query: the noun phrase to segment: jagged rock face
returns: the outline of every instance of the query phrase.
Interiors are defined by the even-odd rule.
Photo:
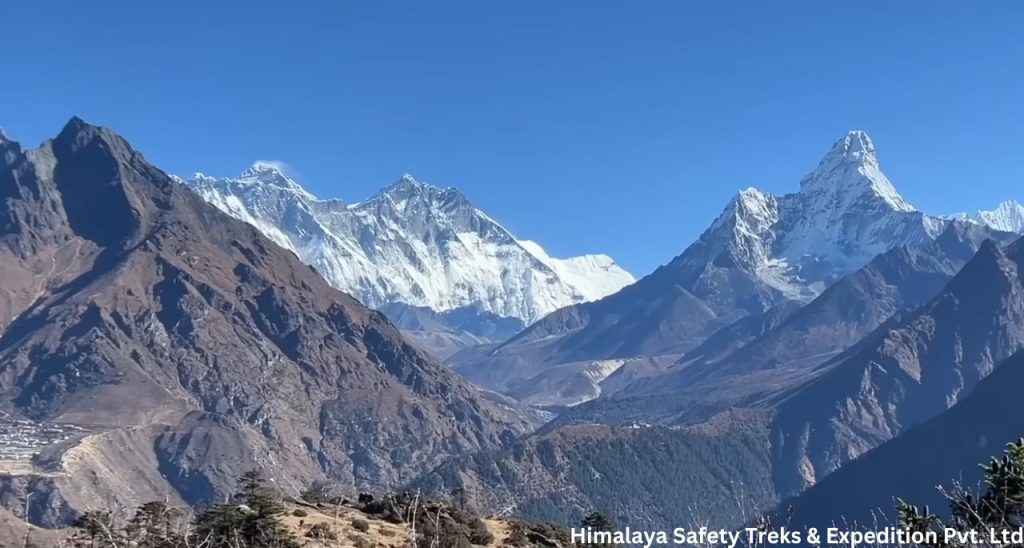
[[[197,173],[187,183],[216,207],[253,225],[317,269],[332,285],[353,295],[372,308],[382,308],[393,303],[429,308],[437,312],[472,309],[529,323],[558,308],[603,297],[634,281],[633,277],[605,255],[590,255],[565,259],[552,258],[535,242],[517,240],[510,232],[472,204],[455,188],[442,189],[420,182],[408,175],[363,203],[345,204],[338,200],[317,200],[275,167],[259,163],[236,179],[215,179]]]
[[[749,315],[756,315],[787,302],[807,303],[837,280],[864,266],[875,256],[895,247],[924,245],[935,240],[950,221],[915,211],[896,191],[880,169],[873,143],[864,132],[854,131],[838,141],[815,169],[801,181],[799,192],[775,197],[752,188],[740,192],[695,243],[666,265],[624,290],[598,301],[564,308],[544,318],[482,359],[455,366],[468,377],[500,390],[514,380],[516,370],[538,362],[552,365],[585,360],[681,353],[691,350],[716,331]]]
[[[1024,346],[1024,280],[1020,277],[1024,254],[1020,240],[1003,249],[989,240],[936,297],[904,318],[895,318],[823,367],[823,375],[792,393],[781,406],[773,430],[777,485],[782,493],[796,493],[867,451],[954,405],[999,363]]]
[[[389,321],[329,285],[310,268],[249,225],[229,217],[150,164],[117,135],[74,118],[57,138],[28,153],[9,142],[1,144],[0,195],[5,203],[0,246],[0,314],[0,409],[18,416],[83,425],[95,433],[53,461],[57,467],[91,467],[97,470],[131,469],[147,490],[173,487],[181,498],[193,503],[229,492],[239,473],[258,466],[290,489],[324,475],[351,486],[386,489],[439,462],[445,455],[499,445],[528,427],[520,417],[483,399],[477,391],[406,340]],[[108,492],[119,502],[140,502],[115,474],[93,478],[91,493]],[[74,494],[78,478],[69,476],[63,488]],[[135,452],[130,462],[115,462],[129,448]],[[116,433],[132,433],[128,443]]]

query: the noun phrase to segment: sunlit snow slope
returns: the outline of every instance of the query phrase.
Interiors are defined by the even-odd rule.
[[[468,308],[531,322],[563,306],[599,299],[633,282],[634,278],[606,255],[589,255],[564,259],[551,258],[537,243],[521,240],[468,201],[459,190],[432,186],[407,175],[364,202],[352,204],[315,198],[273,164],[257,163],[236,178],[213,178],[198,173],[185,182],[205,199],[227,213],[253,225],[311,265],[334,286],[377,308],[396,302],[444,311]]]

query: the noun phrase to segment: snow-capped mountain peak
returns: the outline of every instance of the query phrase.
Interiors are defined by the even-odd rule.
[[[775,197],[752,187],[739,192],[697,243],[680,258],[692,257],[695,267],[724,253],[730,258],[721,264],[734,264],[758,281],[764,288],[785,298],[805,300],[814,296],[831,281],[862,266],[873,257],[895,246],[921,243],[935,238],[944,226],[943,220],[920,213],[904,200],[881,170],[872,140],[864,131],[851,131],[836,142],[815,168],[801,180],[798,192]]]
[[[838,158],[844,161],[873,163],[877,164],[877,159],[874,144],[869,135],[864,130],[852,130],[845,136],[835,142],[832,149],[828,155],[824,158],[824,162],[829,162]]]
[[[280,164],[274,162],[260,161],[255,162],[240,175],[240,178],[255,177],[255,178],[264,177],[272,178],[275,177],[285,177],[283,169]]]
[[[229,214],[249,222],[318,270],[331,284],[378,308],[394,302],[427,307],[440,312],[468,308],[530,322],[558,308],[602,297],[632,283],[634,278],[604,255],[558,259],[550,257],[536,243],[519,241],[504,227],[473,205],[457,188],[443,188],[422,182],[407,174],[363,202],[343,206],[339,200],[319,200],[274,165],[258,163],[235,179],[216,179],[199,174],[187,183],[208,201]]]
[[[725,213],[715,223],[728,224],[727,246],[740,264],[755,265],[765,265],[771,262],[771,250],[775,240],[774,229],[779,221],[779,208],[777,198],[751,187],[737,193],[726,209]]]
[[[376,196],[390,195],[417,192],[421,193],[432,190],[440,191],[441,189],[432,185],[418,181],[413,175],[406,173],[397,180],[380,191]]]
[[[1020,234],[1024,233],[1024,205],[1014,200],[1008,200],[1001,203],[993,210],[979,210],[973,214],[964,213],[956,214],[949,217],[974,222],[985,225],[993,229]]]
[[[309,198],[313,198],[299,183],[287,175],[282,167],[275,162],[257,161],[245,170],[237,177],[236,181],[240,183],[255,183],[269,185],[299,193]]]
[[[776,198],[753,187],[749,187],[738,192],[727,208],[735,210],[737,216],[743,219],[743,221],[767,225],[773,225],[778,219]]]
[[[899,194],[880,168],[873,141],[866,132],[856,130],[839,139],[814,170],[801,181],[799,193],[814,197],[822,207],[835,211],[857,206],[870,207],[881,205],[896,211],[914,211],[913,207]]]
[[[1018,233],[1024,232],[1024,205],[1012,200],[1008,200],[999,204],[995,210],[987,211],[979,211],[978,216],[984,224],[996,229],[1001,230]]]
[[[457,208],[468,208],[475,209],[462,192],[453,187],[439,187],[416,179],[411,174],[405,174],[398,180],[380,191],[365,203],[377,201],[389,201],[404,208],[410,206],[417,206],[431,208],[442,208],[450,211]]]

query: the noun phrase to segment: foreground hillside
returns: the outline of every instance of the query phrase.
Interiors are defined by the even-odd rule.
[[[501,446],[530,427],[512,407],[492,402],[409,341],[383,316],[333,288],[297,258],[248,225],[224,214],[153,166],[117,134],[75,118],[55,138],[28,152],[9,139],[0,143],[0,269],[0,412],[31,425],[34,447],[0,483],[0,504],[46,526],[61,526],[85,509],[110,506],[133,507],[147,500],[196,503],[223,498],[243,470],[259,468],[285,486],[302,486],[319,477],[354,488],[389,489],[438,464],[448,455]],[[55,427],[74,429],[72,435],[50,440],[42,435]]]
[[[390,494],[380,497],[361,493],[356,503],[333,495],[334,488],[321,483],[303,492],[300,498],[285,497],[257,472],[248,472],[239,479],[240,491],[226,501],[196,509],[157,502],[145,503],[130,513],[117,509],[93,510],[82,515],[72,527],[58,531],[37,529],[0,513],[1,522],[9,528],[0,532],[0,547],[37,546],[80,548],[119,548],[133,546],[151,548],[189,548],[199,546],[230,548],[366,548],[499,546],[556,548],[570,545],[567,529],[552,525],[527,522],[511,518],[485,518],[449,503],[429,499],[417,493]]]

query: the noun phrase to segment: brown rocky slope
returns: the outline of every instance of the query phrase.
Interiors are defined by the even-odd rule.
[[[529,427],[516,411],[491,402],[427,354],[407,342],[387,319],[326,284],[315,272],[248,225],[224,215],[153,166],[117,134],[74,117],[57,137],[30,151],[0,137],[0,317],[0,409],[14,416],[83,426],[90,434],[49,450],[35,460],[38,473],[0,478],[3,505],[20,514],[29,491],[29,519],[53,526],[94,505],[132,507],[157,497],[196,503],[231,493],[233,479],[249,468],[263,469],[278,485],[295,488],[322,477],[354,487],[386,490],[437,464],[444,456],[501,445]]]

